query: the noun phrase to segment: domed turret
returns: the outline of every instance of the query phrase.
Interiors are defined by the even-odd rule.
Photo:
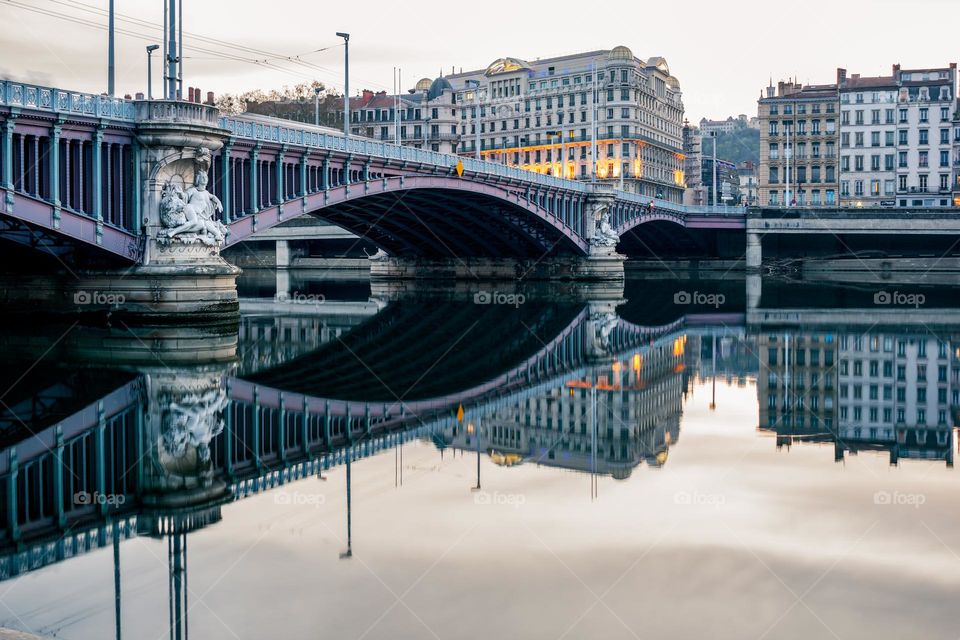
[[[608,60],[632,60],[634,56],[631,50],[628,47],[620,45],[613,48],[608,54]]]
[[[430,84],[428,91],[428,100],[433,100],[442,95],[444,91],[448,90],[452,92],[453,89],[451,83],[445,78],[439,77]]]
[[[655,67],[659,71],[665,75],[670,76],[670,72],[669,67],[665,58],[661,57],[651,57],[647,62],[647,67]]]
[[[427,92],[431,88],[432,82],[430,78],[422,78],[416,83],[415,88],[415,92]]]
[[[517,58],[505,57],[496,60],[490,64],[485,72],[486,77],[523,70],[528,70],[532,67],[525,61]]]

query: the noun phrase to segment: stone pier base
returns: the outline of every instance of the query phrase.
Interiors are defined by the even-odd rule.
[[[0,305],[6,313],[48,314],[62,316],[98,317],[134,324],[188,323],[192,325],[210,323],[236,322],[239,316],[239,305],[236,282],[240,269],[224,263],[217,265],[190,266],[156,265],[137,267],[126,270],[65,273],[50,275],[0,275]]]
[[[416,279],[450,280],[516,281],[520,280],[547,281],[623,282],[624,278],[624,256],[611,252],[602,255],[553,257],[536,260],[489,258],[476,258],[433,260],[413,258],[389,258],[371,261],[370,275],[372,280],[393,280]]]

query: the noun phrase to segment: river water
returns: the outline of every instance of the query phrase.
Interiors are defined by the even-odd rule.
[[[245,275],[240,327],[95,328],[68,324],[9,328],[4,332],[0,389],[0,626],[67,639],[162,638],[957,638],[954,605],[960,589],[959,483],[954,463],[960,395],[960,290],[926,281],[849,284],[739,279],[693,280],[671,273],[631,277],[624,287],[395,286],[325,280],[304,272],[282,282]]]

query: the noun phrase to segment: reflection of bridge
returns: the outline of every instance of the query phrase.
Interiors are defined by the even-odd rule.
[[[336,386],[337,378],[305,377],[311,362],[317,371],[329,362],[333,368],[351,348],[370,356],[392,327],[417,319],[411,308],[397,304],[392,315],[388,307],[381,323],[369,321],[341,339],[321,346],[314,357],[302,356],[255,377],[258,382],[229,378],[205,366],[198,369],[152,369],[64,419],[59,413],[31,424],[34,436],[0,452],[0,490],[6,498],[0,517],[0,546],[10,549],[0,560],[0,578],[13,576],[112,542],[114,522],[121,536],[140,534],[155,535],[168,528],[196,526],[219,519],[219,504],[226,499],[243,497],[397,445],[407,440],[437,433],[455,423],[454,411],[461,403],[469,415],[478,417],[511,409],[528,398],[543,397],[569,380],[590,378],[597,362],[632,361],[655,349],[671,349],[683,331],[682,321],[660,328],[640,328],[605,316],[604,332],[598,333],[599,319],[572,305],[555,309],[546,304],[521,318],[543,332],[544,344],[534,338],[505,343],[500,353],[443,387],[448,367],[460,367],[465,361],[457,358],[437,365],[443,375],[414,391],[410,401],[350,399],[349,386]],[[301,391],[279,390],[260,383],[297,373],[304,374]],[[490,384],[484,379],[499,360],[508,370]],[[119,496],[123,501],[78,500],[77,496]],[[228,401],[221,415],[215,410],[217,393]],[[177,416],[185,412],[198,416],[192,423],[180,423]],[[328,397],[319,396],[325,384],[332,385]],[[449,331],[465,319],[465,315],[450,322]]]

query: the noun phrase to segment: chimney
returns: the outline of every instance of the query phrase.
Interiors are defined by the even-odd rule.
[[[213,91],[208,91],[207,94],[207,104],[212,105],[216,104],[215,103],[215,95]]]
[[[847,70],[843,68],[837,68],[837,85],[839,86],[844,84],[846,80],[847,76]],[[854,76],[857,77],[859,76]]]
[[[135,99],[138,100],[144,100],[145,98],[144,94],[142,92],[138,92]],[[130,97],[128,96],[127,96],[128,98]]]
[[[188,91],[188,101],[191,102],[195,102],[194,88],[189,86]]]
[[[195,102],[197,103],[201,103],[201,99],[202,93],[200,88],[196,86],[194,95],[195,97]]]

